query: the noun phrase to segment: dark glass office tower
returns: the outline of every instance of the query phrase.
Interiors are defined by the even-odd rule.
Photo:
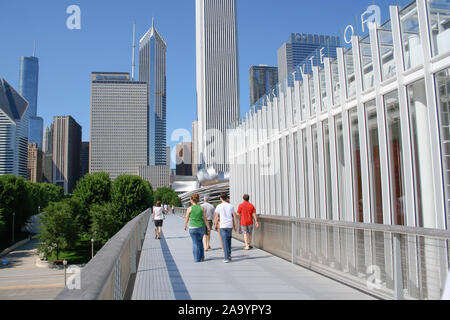
[[[259,99],[268,93],[271,88],[275,86],[278,82],[278,68],[262,65],[257,66],[252,66],[249,71],[250,91],[250,105],[254,105]]]
[[[148,84],[148,105],[149,110],[148,115],[148,165],[153,166],[162,166],[166,165],[166,94],[166,43],[156,29],[153,22],[152,26],[142,38],[139,45],[139,80]]]
[[[318,49],[325,48],[321,53],[325,52],[327,57],[336,57],[336,48],[340,46],[340,41],[339,37],[324,35],[304,34],[292,33],[286,43],[285,42],[278,51],[278,58],[279,80],[282,81],[286,79],[295,69],[298,65],[304,62],[307,58],[311,57],[311,54]]]
[[[43,129],[43,119],[37,116],[38,83],[39,75],[39,59],[33,56],[31,57],[21,57],[20,63],[19,86],[19,92],[29,103],[29,107],[28,112],[29,116],[28,137],[29,142],[36,143],[40,149],[42,149]]]

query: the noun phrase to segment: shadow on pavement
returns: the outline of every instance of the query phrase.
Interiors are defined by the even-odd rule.
[[[181,275],[175,262],[165,239],[164,234],[162,234],[161,239],[161,247],[166,264],[175,298],[177,300],[192,300],[190,295],[186,287]]]

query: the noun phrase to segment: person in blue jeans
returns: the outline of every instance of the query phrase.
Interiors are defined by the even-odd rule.
[[[232,260],[231,253],[231,244],[232,234],[233,230],[237,232],[236,225],[236,211],[233,206],[228,201],[228,197],[227,193],[222,193],[220,196],[221,204],[216,207],[215,214],[215,227],[217,227],[217,224],[220,223],[220,234],[222,238],[223,242],[224,256],[224,263],[227,263]]]
[[[193,245],[193,254],[195,262],[201,262],[205,260],[204,252],[203,239],[204,234],[205,235],[207,229],[210,233],[210,226],[209,226],[205,211],[198,203],[200,202],[200,196],[197,194],[192,195],[190,200],[192,205],[187,211],[186,215],[185,220],[184,230],[187,230],[188,224],[189,222],[189,232],[192,239]]]

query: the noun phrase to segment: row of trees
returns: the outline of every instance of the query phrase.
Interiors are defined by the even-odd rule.
[[[39,210],[46,208],[50,203],[60,201],[64,198],[64,192],[62,188],[51,184],[44,184],[33,183],[22,178],[12,175],[4,175],[0,177],[0,245],[5,246],[9,245],[12,237],[13,213],[15,213],[14,220],[14,231],[16,235],[20,233],[21,228],[25,225],[31,216],[37,214]]]
[[[96,173],[86,175],[78,182],[71,198],[50,204],[41,218],[42,226],[40,238],[42,244],[40,250],[47,258],[52,251],[56,251],[56,259],[59,259],[60,250],[72,250],[81,239],[89,239],[94,238],[96,242],[102,246],[130,221],[147,209],[153,206],[154,202],[159,200],[171,205],[180,205],[181,201],[173,190],[169,188],[158,189],[154,194],[151,184],[137,176],[123,175],[112,181],[107,173]]]

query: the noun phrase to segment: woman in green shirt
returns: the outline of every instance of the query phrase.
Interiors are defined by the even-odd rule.
[[[203,242],[202,240],[207,228],[209,232],[210,229],[207,218],[204,209],[198,204],[200,201],[200,196],[197,194],[192,195],[190,200],[192,205],[187,211],[186,215],[185,222],[184,230],[187,230],[188,224],[189,222],[189,232],[192,239],[193,245],[193,253],[195,262],[200,262],[205,260]]]

